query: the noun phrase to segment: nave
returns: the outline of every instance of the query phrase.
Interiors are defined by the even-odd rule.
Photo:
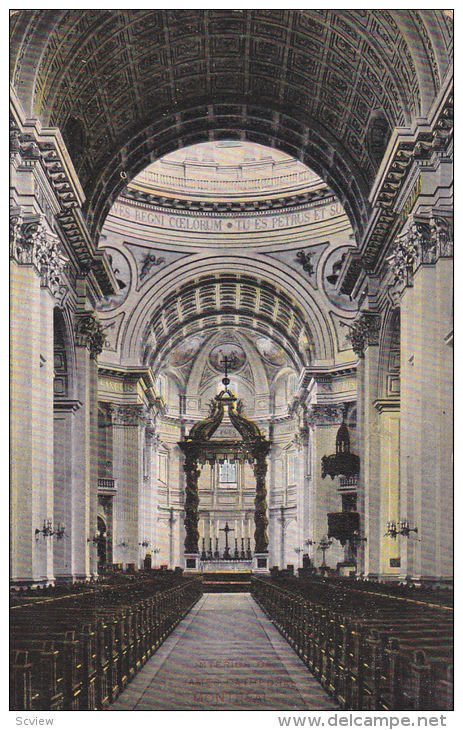
[[[264,710],[327,709],[335,705],[344,710],[448,710],[453,708],[453,593],[447,589],[382,585],[374,582],[300,575],[297,579],[287,571],[273,571],[272,577],[237,573],[188,576],[178,570],[116,575],[88,584],[26,590],[11,597],[11,708],[17,710],[128,710],[251,709]]]
[[[307,669],[344,710],[447,710],[452,707],[453,467],[453,10],[11,10],[10,108],[11,476],[10,544],[12,708],[16,710],[104,710],[127,699],[181,631],[187,645],[201,636],[200,656],[223,656],[213,639],[247,641],[255,630],[270,654],[252,607],[254,598],[266,614]],[[222,600],[235,607],[246,598],[201,596],[232,582],[252,595],[245,609],[209,611]],[[217,678],[217,686],[195,708],[227,696],[228,667],[196,667]],[[285,692],[303,702],[283,670],[284,662],[274,672],[286,678],[267,695],[270,706]],[[155,677],[173,688],[178,644]],[[186,667],[194,655],[183,650],[177,666]]]
[[[249,593],[206,593],[109,709],[116,711],[129,710],[143,711],[158,710],[334,710],[338,705],[326,693],[254,600]]]

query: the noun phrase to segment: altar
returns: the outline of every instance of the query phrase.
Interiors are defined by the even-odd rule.
[[[219,559],[213,560],[199,561],[199,570],[202,572],[209,572],[213,573],[224,572],[237,572],[235,573],[251,572],[253,567],[253,563],[252,559],[248,560],[228,560]]]

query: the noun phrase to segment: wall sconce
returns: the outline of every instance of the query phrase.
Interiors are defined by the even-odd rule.
[[[152,548],[152,553],[154,554],[158,554],[160,552],[160,548],[156,547]]]
[[[131,545],[130,544],[124,540],[118,544],[118,547],[127,548]]]
[[[42,534],[44,538],[56,536],[59,541],[65,537],[65,527],[60,525],[58,522],[58,526],[56,530],[53,529],[52,522],[51,520],[44,520],[42,529],[35,528],[35,536],[38,540],[38,535]]]
[[[385,536],[391,537],[392,539],[396,539],[398,535],[400,535],[409,538],[412,532],[418,533],[418,528],[414,527],[415,528],[410,527],[410,524],[408,520],[401,520],[396,523],[395,521],[388,521],[386,526],[387,530]]]
[[[59,522],[58,524],[58,528],[55,530],[53,534],[56,536],[57,540],[61,540],[62,539],[66,536],[65,533],[65,526],[61,526]]]
[[[146,540],[146,538],[140,543],[138,543],[138,545],[144,548],[147,548],[150,544],[150,542]]]
[[[39,534],[42,534],[45,538],[53,535],[53,531],[52,524],[51,520],[44,520],[42,529],[36,529],[35,532],[36,539],[37,539]]]

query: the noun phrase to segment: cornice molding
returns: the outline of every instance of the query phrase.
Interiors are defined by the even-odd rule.
[[[358,251],[348,253],[338,281],[339,292],[350,295],[362,270],[372,274],[381,258],[381,253],[387,250],[396,235],[401,222],[402,209],[409,204],[403,192],[409,178],[411,188],[418,178],[416,167],[417,163],[438,162],[451,156],[453,144],[453,88],[451,76],[445,82],[432,110],[427,119],[417,119],[413,129],[398,128],[394,131],[370,195],[373,210]]]
[[[96,246],[91,238],[84,220],[81,207],[84,203],[85,197],[59,129],[55,128],[43,128],[38,120],[26,120],[14,98],[11,105],[10,128],[10,161],[16,170],[26,169],[39,166],[43,177],[56,202],[56,212],[54,218],[71,251],[75,255],[77,264],[83,273],[92,275],[104,296],[117,292],[117,283],[104,251],[96,251]]]
[[[98,363],[98,372],[100,376],[114,378],[125,383],[129,383],[133,386],[131,390],[140,382],[142,386],[143,392],[147,399],[150,406],[155,407],[157,413],[164,413],[165,409],[165,405],[161,397],[155,392],[155,382],[153,373],[151,367],[122,366]]]
[[[307,209],[339,202],[329,189],[308,192],[264,199],[249,201],[205,201],[190,199],[171,198],[164,196],[133,190],[126,188],[120,196],[121,202],[127,204],[135,203],[164,212],[187,214],[193,217],[197,215],[213,217],[225,217],[229,215],[234,217],[238,214],[267,214],[274,211]]]
[[[400,413],[400,399],[394,399],[391,398],[387,399],[378,399],[373,402],[373,405],[379,413],[388,412],[395,412]]]

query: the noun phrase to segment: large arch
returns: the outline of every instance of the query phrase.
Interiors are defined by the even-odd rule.
[[[228,262],[225,257],[209,257],[206,261],[204,256],[198,256],[195,264],[187,263],[182,266],[182,262],[164,275],[157,285],[147,290],[132,315],[127,321],[120,354],[122,358],[136,361],[140,356],[140,348],[146,337],[148,327],[156,311],[165,307],[166,298],[176,297],[186,287],[195,288],[223,280],[237,281],[245,278],[242,272],[248,269],[251,259],[244,256]],[[288,272],[278,271],[269,263],[259,261],[254,258],[252,262],[252,279],[255,287],[261,285],[273,293],[280,291],[284,298],[293,301],[294,305],[300,312],[301,321],[305,322],[311,337],[313,359],[329,359],[334,357],[334,341],[329,318],[323,313],[322,309],[311,293],[296,281]],[[304,358],[300,358],[300,366],[304,362]],[[291,292],[290,297],[282,291]]]
[[[238,137],[280,148],[302,160],[320,174],[339,196],[359,239],[369,214],[368,194],[380,162],[368,149],[369,123],[380,107],[390,128],[412,126],[415,119],[425,116],[451,62],[451,33],[444,14],[436,11],[380,10],[245,10],[135,10],[21,11],[13,16],[12,83],[28,115],[39,118],[43,124],[59,127],[64,135],[77,128],[86,146],[68,145],[87,199],[86,216],[94,235],[100,230],[107,212],[123,186],[147,164],[172,149],[208,139]]]

